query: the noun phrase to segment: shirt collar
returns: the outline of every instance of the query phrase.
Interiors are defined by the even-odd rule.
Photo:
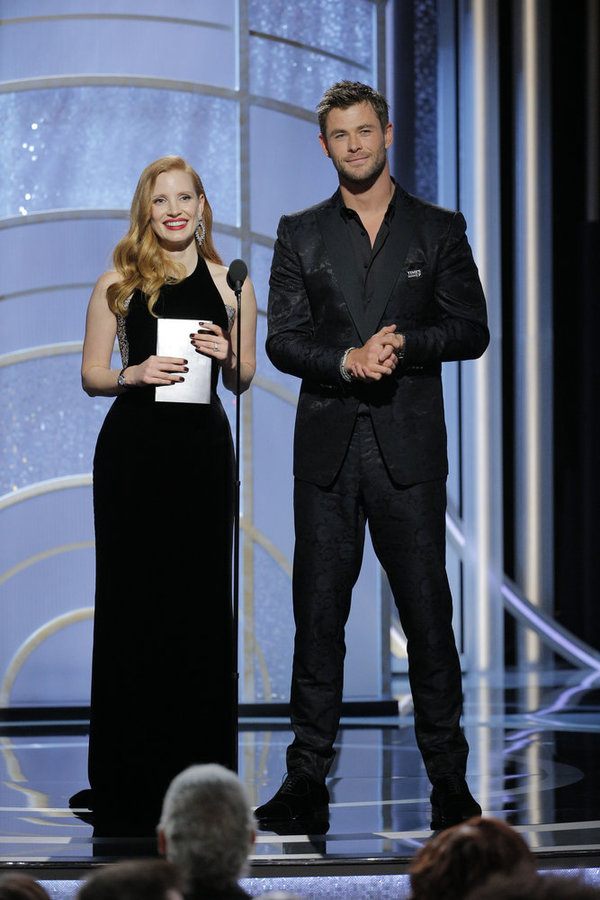
[[[396,208],[396,202],[398,194],[398,188],[394,179],[392,177],[392,181],[394,185],[394,191],[391,198],[384,216],[384,221],[387,225],[391,222],[394,216]],[[336,191],[337,201],[341,216],[346,220],[354,218],[360,218],[355,210],[351,209],[344,204],[342,197],[341,190]]]

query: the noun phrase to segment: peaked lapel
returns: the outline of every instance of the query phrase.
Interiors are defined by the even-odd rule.
[[[369,336],[365,321],[365,311],[362,297],[363,289],[356,267],[344,265],[344,260],[347,255],[347,246],[348,236],[343,222],[338,203],[339,189],[331,199],[330,204],[319,211],[319,225],[334,276],[341,291],[360,338],[365,343]]]

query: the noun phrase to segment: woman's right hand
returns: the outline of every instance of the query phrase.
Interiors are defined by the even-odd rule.
[[[188,371],[187,360],[180,358],[176,358],[152,355],[140,364],[126,367],[123,373],[124,380],[127,387],[133,387],[147,385],[167,385],[184,381],[184,376]]]

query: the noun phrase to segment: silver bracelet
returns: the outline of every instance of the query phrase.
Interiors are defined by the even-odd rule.
[[[353,376],[345,369],[347,359],[349,354],[352,350],[357,349],[354,347],[349,347],[344,353],[341,360],[340,367],[340,373],[342,377],[345,381],[350,382],[353,380]]]

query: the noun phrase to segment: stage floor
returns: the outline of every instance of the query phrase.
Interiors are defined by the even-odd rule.
[[[470,743],[469,782],[486,815],[500,817],[519,829],[538,858],[540,869],[596,869],[600,854],[600,674],[567,669],[542,672],[510,672],[495,680],[466,677],[464,727]],[[328,783],[331,795],[330,821],[303,825],[292,832],[259,831],[251,869],[252,878],[338,875],[384,875],[404,873],[413,854],[430,836],[429,785],[415,745],[410,712],[389,718],[346,719],[340,731],[337,758]],[[68,722],[17,722],[1,724],[2,772],[0,782],[0,869],[19,867],[42,879],[79,879],[94,865],[156,852],[152,826],[143,834],[120,833],[119,825],[101,834],[68,810],[68,796],[86,785],[86,738]],[[291,735],[285,720],[242,720],[240,727],[240,771],[254,805],[264,802],[279,786],[284,769],[285,749]],[[396,683],[402,709],[410,708],[402,678]]]

